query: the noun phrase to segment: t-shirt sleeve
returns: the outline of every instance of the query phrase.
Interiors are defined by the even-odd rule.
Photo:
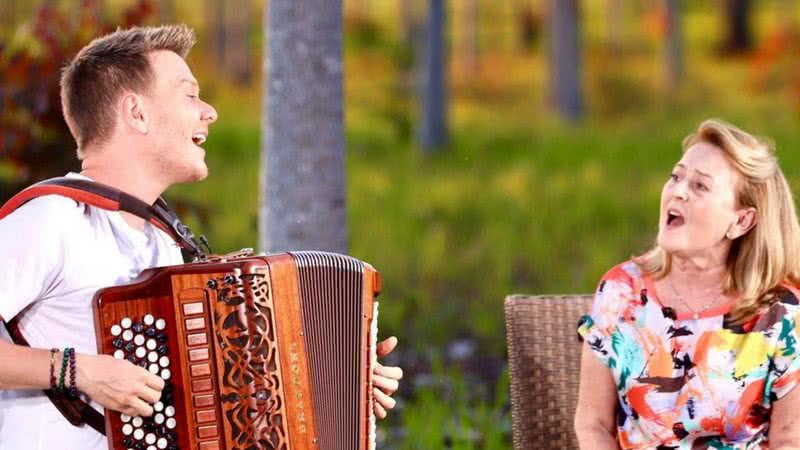
[[[613,346],[613,335],[617,332],[622,310],[630,299],[633,293],[632,278],[619,266],[606,273],[601,279],[594,295],[593,305],[590,314],[582,316],[579,321],[577,330],[579,335],[587,344],[604,365],[611,368],[615,365]]]
[[[800,351],[798,339],[797,321],[800,317],[796,305],[791,305],[792,312],[785,315],[777,328],[779,332],[777,344],[768,375],[768,381],[770,388],[770,399],[774,401],[783,397],[796,387],[800,379]]]
[[[62,272],[65,249],[64,242],[64,229],[70,222],[67,216],[74,215],[77,203],[71,200],[59,197],[48,196],[32,200],[0,221],[0,316],[5,320],[11,320],[21,311],[36,301],[46,296],[56,285]]]

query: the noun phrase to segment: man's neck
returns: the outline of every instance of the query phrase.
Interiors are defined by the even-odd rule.
[[[167,187],[162,183],[155,179],[149,171],[131,161],[126,165],[121,164],[117,161],[109,161],[105,159],[89,157],[83,161],[81,174],[99,183],[110,186],[135,197],[149,204],[153,204]],[[143,219],[128,213],[121,212],[122,217],[133,227],[140,230],[144,228],[145,223]]]

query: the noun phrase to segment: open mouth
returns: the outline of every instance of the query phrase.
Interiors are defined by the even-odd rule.
[[[684,224],[685,220],[683,216],[678,212],[671,209],[667,211],[667,215],[666,224],[668,228],[675,228],[680,226]]]
[[[196,133],[192,136],[192,140],[196,146],[202,146],[206,140],[207,139],[207,135],[203,133]]]

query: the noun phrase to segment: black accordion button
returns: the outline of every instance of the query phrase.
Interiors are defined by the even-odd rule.
[[[135,333],[140,334],[144,331],[144,325],[141,325],[143,324],[136,322],[138,323],[133,324],[132,329]]]
[[[152,326],[151,326],[147,328],[144,333],[146,336],[151,338],[156,336],[157,332],[156,328]]]
[[[112,346],[116,349],[122,349],[124,346],[124,342],[122,338],[118,337],[112,341]]]

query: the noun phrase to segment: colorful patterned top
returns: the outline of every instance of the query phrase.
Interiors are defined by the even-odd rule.
[[[703,312],[696,318],[691,314],[676,314],[674,309],[660,305],[651,277],[643,276],[635,264],[629,261],[610,270],[602,279],[596,292],[592,313],[582,317],[577,330],[604,365],[610,368],[618,391],[619,405],[617,415],[618,439],[622,449],[715,449],[738,450],[769,449],[767,434],[772,403],[790,391],[800,381],[800,361],[798,350],[799,290],[787,286],[777,302],[753,320],[741,326],[733,325],[726,320],[731,304]]]

